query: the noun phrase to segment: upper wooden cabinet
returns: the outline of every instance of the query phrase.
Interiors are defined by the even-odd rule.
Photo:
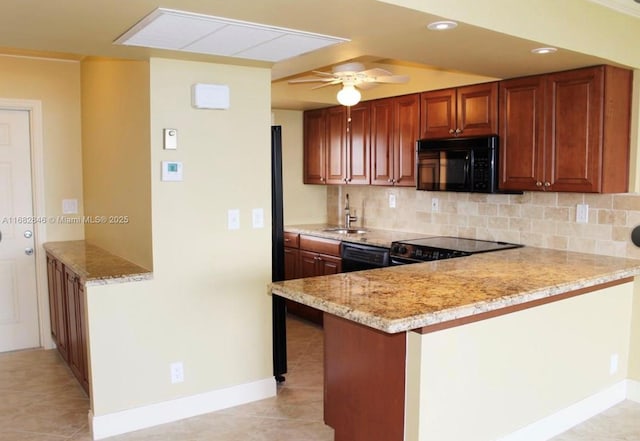
[[[611,193],[628,191],[628,172],[631,84],[631,71],[610,66],[595,67],[503,81],[500,84],[500,188],[504,190],[542,190],[568,192],[594,192]]]
[[[371,183],[375,185],[415,186],[415,172],[416,142],[419,136],[420,106],[420,94],[411,94],[402,96],[371,101],[371,149],[372,155],[371,168],[372,172]]]
[[[421,104],[420,109],[420,138],[449,138],[453,136],[479,136],[497,134],[498,108],[497,104],[498,90],[498,82],[492,82],[462,87],[425,92],[420,95]]]
[[[304,112],[304,182],[310,184],[369,184],[369,137],[370,133],[369,116],[369,102],[364,102],[349,108],[341,106]]]

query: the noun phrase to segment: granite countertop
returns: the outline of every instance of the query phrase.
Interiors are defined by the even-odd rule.
[[[581,289],[600,285],[640,274],[640,260],[527,247],[496,252],[478,254],[466,257],[347,273],[278,282],[271,285],[272,293],[388,333],[402,332],[515,306]]]
[[[390,230],[375,229],[364,227],[355,226],[352,228],[360,228],[367,231],[364,233],[356,233],[348,234],[326,231],[326,229],[339,228],[340,226],[328,224],[307,224],[303,225],[288,225],[284,227],[285,232],[304,234],[332,239],[349,242],[367,244],[376,246],[389,247],[393,241],[427,237],[432,235],[421,233],[396,231]]]
[[[49,242],[44,244],[45,250],[59,260],[70,269],[88,285],[99,285],[113,283],[119,283],[152,279],[152,272],[83,240],[73,241]]]

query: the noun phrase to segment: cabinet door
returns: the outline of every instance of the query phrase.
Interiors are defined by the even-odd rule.
[[[325,146],[326,158],[326,184],[346,184],[346,171],[347,167],[346,160],[346,109],[343,105],[326,109],[326,142]]]
[[[413,94],[399,97],[394,99],[394,147],[393,172],[394,185],[399,186],[414,187],[416,183],[415,171],[416,165],[416,144],[419,135],[420,107],[420,94]]]
[[[366,185],[370,183],[370,107],[368,102],[364,102],[352,107],[348,110],[347,129],[347,173],[346,177],[349,184],[359,184]]]
[[[68,341],[69,353],[68,362],[71,370],[82,384],[83,375],[85,362],[84,361],[83,334],[82,320],[81,317],[85,314],[79,309],[83,306],[79,298],[79,285],[77,276],[69,269],[65,267],[65,295],[67,299],[67,310],[69,337]]]
[[[48,291],[51,335],[54,341],[57,342],[58,319],[59,315],[58,308],[58,298],[59,294],[56,290],[55,277],[55,259],[47,253],[46,257],[47,265]]]
[[[299,250],[295,248],[284,247],[284,270],[285,274],[284,276],[285,280],[295,279],[299,277],[299,272],[298,268],[299,262]]]
[[[56,335],[56,342],[58,350],[64,360],[68,362],[69,354],[68,343],[69,339],[68,330],[68,315],[67,298],[65,288],[65,267],[59,260],[55,260],[54,263],[55,270],[54,271],[54,289],[57,294],[56,303],[56,309],[58,313]]]
[[[324,109],[317,110],[305,111],[303,119],[304,141],[303,179],[305,184],[324,184],[326,178],[325,165],[325,139],[326,135],[325,114]]]
[[[393,98],[375,100],[371,104],[370,114],[371,126],[371,184],[376,185],[392,185],[393,175]]]
[[[451,137],[456,127],[456,89],[447,89],[420,93],[420,125],[419,138],[444,138]]]
[[[503,81],[500,85],[499,98],[500,102],[499,109],[500,130],[499,134],[500,144],[499,158],[500,164],[500,179],[499,188],[505,190],[542,190],[544,175],[544,77],[540,76],[529,77]]]
[[[317,275],[326,275],[337,274],[341,272],[341,258],[325,255],[318,255],[317,266]]]
[[[85,291],[84,284],[80,279],[76,279],[77,287],[76,291],[78,295],[77,300],[78,310],[77,320],[78,324],[80,347],[82,356],[80,370],[81,376],[79,379],[82,386],[89,395],[89,378],[88,365],[87,342],[87,336],[85,314]]]
[[[545,184],[549,182],[549,189],[555,191],[595,192],[600,190],[600,179],[602,147],[603,71],[601,67],[563,72],[548,75],[546,94],[548,109],[546,132],[546,163]]]
[[[456,128],[459,131],[458,136],[480,136],[497,134],[498,130],[498,82],[492,82],[462,87],[457,88],[457,102],[456,109],[457,113]]]
[[[312,277],[319,275],[317,271],[317,263],[318,253],[303,250],[299,250],[299,274],[301,278]]]

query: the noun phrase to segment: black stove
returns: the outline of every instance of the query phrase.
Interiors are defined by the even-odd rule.
[[[437,260],[468,256],[473,254],[503,250],[522,247],[523,245],[504,242],[499,242],[444,236],[435,236],[431,237],[421,238],[401,241],[396,241],[392,243],[390,253],[391,262],[396,265],[403,264]]]

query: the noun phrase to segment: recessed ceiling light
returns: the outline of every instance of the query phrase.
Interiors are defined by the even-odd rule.
[[[540,54],[540,55],[553,53],[557,52],[557,48],[551,47],[539,47],[541,48],[536,48],[531,50],[532,53],[536,54]]]
[[[451,21],[437,21],[431,23],[427,25],[427,28],[431,30],[447,30],[452,29],[458,26],[457,22]]]

